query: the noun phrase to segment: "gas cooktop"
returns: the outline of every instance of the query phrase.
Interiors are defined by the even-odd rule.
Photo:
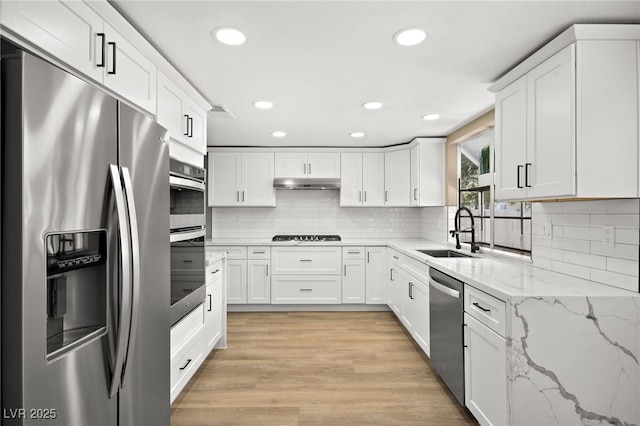
[[[272,241],[309,241],[320,242],[337,241],[341,241],[341,237],[338,235],[277,235],[272,238]]]

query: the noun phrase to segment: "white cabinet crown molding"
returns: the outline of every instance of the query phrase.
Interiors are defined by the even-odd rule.
[[[529,56],[525,58],[488,88],[490,92],[497,93],[555,54],[567,46],[579,40],[635,40],[640,39],[640,25],[634,24],[575,24],[570,27],[554,38]]]

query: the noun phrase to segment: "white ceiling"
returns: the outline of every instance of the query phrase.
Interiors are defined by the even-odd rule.
[[[490,84],[535,50],[574,23],[640,23],[640,1],[281,1],[139,1],[117,0],[111,2],[200,92],[210,103],[225,105],[236,119],[220,119],[209,113],[208,146],[383,146],[403,143],[420,136],[445,136],[493,107],[494,96],[486,90]],[[408,27],[427,29],[430,35],[423,44],[403,48],[391,42],[395,32]],[[240,46],[224,46],[211,37],[212,30],[219,27],[234,27],[246,33],[247,42]],[[271,110],[257,110],[251,103],[257,100],[270,100],[275,104]],[[371,100],[384,102],[383,108],[375,111],[364,110],[361,104]],[[441,114],[440,121],[423,121],[421,116],[430,113]],[[275,138],[270,134],[277,129],[287,132],[286,138]],[[365,138],[353,139],[349,134],[356,131],[365,132]]]

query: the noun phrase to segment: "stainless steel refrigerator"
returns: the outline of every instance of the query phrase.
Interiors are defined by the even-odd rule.
[[[169,163],[166,131],[144,115],[76,77],[26,52],[2,58],[2,180],[2,286],[1,290],[2,424],[92,425],[169,425],[170,320]]]

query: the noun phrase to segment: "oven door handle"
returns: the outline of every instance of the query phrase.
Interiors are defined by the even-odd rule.
[[[170,233],[170,242],[176,242],[189,240],[205,236],[206,232],[204,229],[200,229],[193,231],[180,232]]]
[[[199,191],[204,192],[206,187],[204,183],[205,182],[201,182],[183,178],[171,175],[169,181],[170,187],[175,188],[181,188]]]

